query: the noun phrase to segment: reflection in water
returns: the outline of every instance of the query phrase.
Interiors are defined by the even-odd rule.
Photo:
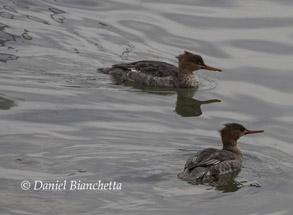
[[[188,182],[191,184],[197,185],[201,184],[206,185],[213,187],[217,190],[225,192],[234,192],[240,189],[243,185],[242,183],[235,180],[236,176],[237,177],[241,170],[240,170],[218,176],[217,180],[214,179],[216,178],[210,178],[212,177],[207,178],[203,181]]]
[[[61,15],[59,15],[64,13],[66,12],[57,8],[49,8],[50,11],[54,13],[50,15],[53,20],[57,22],[62,24],[63,22],[64,24],[65,17]]]
[[[221,102],[221,100],[215,99],[208,100],[202,101],[192,98],[194,96],[196,89],[177,89],[177,95],[176,110],[175,108],[176,113],[182,116],[183,117],[187,117],[198,116],[202,115],[201,105],[204,104],[214,103],[217,102]]]
[[[2,53],[0,53],[0,62],[6,63],[7,61],[12,60],[17,60],[19,57],[15,55],[8,54]]]
[[[215,185],[215,188],[218,190],[225,192],[234,192],[240,189],[243,185],[239,182],[234,179],[238,176],[238,175],[241,170],[233,172],[232,173],[226,174],[219,176],[219,180],[218,181]]]
[[[216,102],[220,102],[222,101],[218,99],[214,99],[202,101],[193,98],[193,97],[198,88],[168,88],[158,87],[143,85],[133,82],[127,81],[121,81],[120,79],[113,77],[113,82],[117,85],[123,85],[132,87],[136,89],[140,89],[145,92],[150,93],[161,95],[167,95],[177,93],[177,99],[176,103],[175,112],[183,117],[196,117],[202,115],[201,105],[204,104],[214,103]]]
[[[0,96],[0,109],[3,110],[7,110],[13,107],[14,106],[16,106],[15,102],[13,100],[7,99],[3,97]]]

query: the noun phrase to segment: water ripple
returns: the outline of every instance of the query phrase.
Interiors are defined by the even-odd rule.
[[[205,0],[173,0],[149,1],[133,0],[125,1],[117,0],[99,1],[89,0],[79,1],[65,0],[59,1],[5,0],[0,3],[0,55],[1,71],[0,75],[1,175],[2,210],[8,214],[57,214],[61,212],[69,214],[83,213],[106,214],[193,214],[196,207],[196,214],[292,214],[292,126],[292,74],[291,57],[293,53],[292,41],[292,1],[286,0],[275,1]],[[177,60],[173,57],[187,50],[202,55],[206,63],[223,69],[222,73],[198,71],[201,84],[199,89],[156,90],[146,87],[139,88],[131,85],[116,85],[109,76],[97,72],[97,68],[117,63],[148,59],[164,61],[177,65]],[[188,156],[198,150],[209,147],[221,148],[221,140],[217,130],[226,122],[238,122],[252,129],[265,129],[263,134],[239,139],[239,144],[244,153],[244,165],[242,170],[230,185],[216,188],[205,185],[192,185],[177,179],[176,175],[183,167]],[[81,179],[86,181],[101,180],[120,180],[123,184],[123,190],[118,192],[32,192],[22,192],[18,184],[25,179]],[[210,102],[217,102],[212,104],[199,106]]]

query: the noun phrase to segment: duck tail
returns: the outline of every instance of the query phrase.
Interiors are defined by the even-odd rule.
[[[187,181],[194,181],[203,179],[207,174],[209,170],[207,168],[203,167],[198,167],[196,168],[191,171],[190,172],[187,168],[183,171],[177,175],[179,179],[181,179]]]
[[[109,74],[111,70],[111,68],[98,68],[98,71],[105,74]]]

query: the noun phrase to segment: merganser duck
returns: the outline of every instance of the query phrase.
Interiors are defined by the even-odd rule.
[[[113,75],[123,81],[130,81],[145,85],[161,87],[178,88],[199,87],[199,80],[193,73],[193,71],[202,69],[221,72],[223,70],[215,68],[206,65],[200,55],[195,54],[185,51],[184,54],[177,56],[178,62],[178,68],[171,64],[163,62],[155,61],[139,61],[135,62],[118,64],[114,65],[110,68],[99,68],[100,71],[104,73]]]
[[[219,131],[221,135],[223,146],[222,150],[212,148],[208,148],[201,151],[196,154],[189,157],[182,172],[178,174],[178,178],[183,180],[190,181],[195,181],[204,179],[205,177],[209,175],[217,179],[217,176],[223,174],[230,173],[241,169],[243,157],[242,158],[242,153],[237,143],[237,141],[241,136],[249,134],[265,132],[262,130],[258,130],[252,131],[247,129],[243,126],[237,123],[230,123],[225,125],[225,127]]]

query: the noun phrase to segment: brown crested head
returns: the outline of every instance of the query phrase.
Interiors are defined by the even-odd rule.
[[[195,54],[185,51],[184,54],[182,54],[176,57],[178,59],[179,69],[181,69],[186,72],[192,72],[196,70],[202,69],[216,71],[223,71],[220,69],[214,68],[206,65],[203,60],[203,58],[199,55]]]
[[[262,130],[256,130],[254,131],[246,129],[243,125],[236,123],[227,123],[229,124],[225,124],[225,127],[219,131],[221,135],[223,143],[231,144],[232,145],[237,144],[237,141],[241,136],[254,133],[258,133],[265,132]]]

